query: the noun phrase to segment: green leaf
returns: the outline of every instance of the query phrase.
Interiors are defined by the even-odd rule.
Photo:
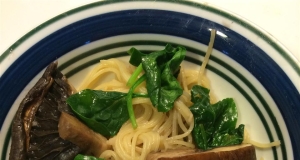
[[[97,158],[93,156],[81,155],[83,154],[79,154],[73,159],[76,160],[105,160],[101,158]]]
[[[205,150],[210,149],[209,146],[209,142],[214,131],[214,126],[213,124],[216,118],[216,115],[213,109],[210,105],[209,100],[209,90],[203,87],[199,86],[194,86],[191,91],[192,98],[192,102],[194,102],[194,103],[190,108],[190,109],[193,114],[194,118],[194,128],[192,132],[192,134],[193,138],[196,143],[197,147],[202,149]]]
[[[142,62],[143,70],[145,71],[146,79],[146,85],[149,96],[153,106],[157,107],[159,99],[159,93],[161,86],[161,69],[158,63],[158,58],[164,59],[166,53],[163,49],[163,51],[152,52],[151,54],[147,55],[142,58]]]
[[[203,150],[207,150],[208,148],[208,139],[206,131],[203,125],[204,124],[199,123],[199,125],[195,125],[192,131],[192,134],[194,142],[196,142],[197,147],[203,149]]]
[[[179,83],[176,78],[179,72],[180,66],[185,57],[186,50],[183,46],[174,47],[169,44],[167,44],[164,50],[158,51],[153,52],[149,54],[144,54],[132,48],[129,52],[131,54],[130,63],[136,66],[138,62],[142,62],[143,69],[145,72],[146,78],[147,84],[146,82],[147,91],[153,106],[157,107],[158,111],[162,112],[166,112],[173,108],[174,103],[177,98],[181,95],[183,91]]]
[[[157,105],[158,111],[160,111],[166,112],[173,108],[175,100],[180,96],[182,95],[183,91],[183,90],[179,83],[174,75],[177,71],[180,66],[181,62],[184,60],[185,54],[185,48],[179,47],[177,49],[173,48],[172,52],[166,52],[169,53],[174,53],[173,57],[166,63],[163,70],[162,69],[161,78],[161,83],[160,94],[158,98],[159,100],[158,107]],[[165,49],[167,50],[168,45]]]
[[[236,106],[232,98],[227,98],[215,104],[211,105],[209,101],[209,89],[196,85],[191,89],[191,100],[194,104],[189,108],[193,114],[194,118],[194,128],[192,132],[192,135],[195,143],[198,148],[205,150],[211,149],[216,147],[233,145],[242,143],[243,139],[244,126],[240,125],[236,130],[235,128],[236,124],[238,115]]]
[[[210,104],[210,99],[209,94],[210,90],[204,87],[197,85],[193,86],[193,87],[191,91],[191,100],[193,103],[197,103],[195,102],[200,101],[199,104],[206,106],[209,106]]]
[[[67,100],[67,102],[76,115],[89,127],[95,131],[103,135],[103,136],[110,137],[116,135],[120,128],[129,118],[126,102],[126,98],[127,94],[119,92],[109,92],[86,89],[70,96]]]
[[[127,51],[127,52],[130,56],[130,61],[129,59],[130,64],[135,65],[133,66],[137,66],[140,65],[142,60],[142,56],[143,56],[147,55],[143,53],[136,49],[137,48],[132,47],[132,48]]]
[[[218,133],[214,134],[213,140],[212,141],[210,145],[212,147],[218,147],[234,145],[241,144],[243,141],[244,130],[244,126],[242,123],[238,128],[227,131],[229,132]]]
[[[214,111],[216,115],[217,119],[215,121],[215,132],[226,132],[226,131],[235,129],[236,124],[238,115],[237,111],[236,106],[233,99],[231,98],[227,98],[215,104],[211,107]]]

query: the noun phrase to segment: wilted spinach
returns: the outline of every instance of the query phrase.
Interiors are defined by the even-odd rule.
[[[110,137],[116,135],[120,128],[129,118],[129,114],[127,108],[127,103],[126,101],[127,93],[116,92],[112,91],[108,92],[109,91],[93,90],[87,89],[79,92],[70,96],[67,100],[67,102],[76,115],[89,127],[95,131],[103,135],[103,136]],[[146,95],[133,94],[133,97],[143,97]]]
[[[195,143],[198,148],[205,150],[211,149],[217,147],[233,145],[237,144],[241,144],[243,140],[244,125],[240,124],[238,128],[235,129],[238,115],[237,111],[236,106],[232,98],[227,98],[212,105],[210,103],[209,93],[209,89],[196,85],[191,90],[192,99],[191,100],[194,104],[190,108],[190,109],[194,116],[194,128],[192,132],[192,135]]]
[[[93,156],[90,156],[79,154],[73,159],[76,160],[105,160],[102,158],[97,158]]]
[[[157,110],[165,112],[170,110],[173,106],[174,102],[182,93],[182,89],[176,78],[179,72],[181,62],[182,62],[185,56],[185,48],[180,46],[175,48],[168,44],[167,44],[164,50],[154,52],[150,54],[144,54],[134,48],[130,49],[128,52],[131,56],[130,63],[138,67],[134,73],[130,78],[127,85],[131,87],[128,93],[98,91],[87,89],[68,97],[67,102],[78,117],[88,126],[95,131],[107,137],[115,136],[119,130],[123,123],[130,119],[134,128],[137,127],[132,105],[132,98],[139,96],[140,97],[149,97],[153,105],[159,109]],[[147,81],[146,86],[147,84],[148,95],[144,95],[132,92],[138,85],[145,80]],[[144,70],[145,74],[138,79],[139,74]]]
[[[183,91],[179,83],[176,78],[179,72],[181,62],[184,60],[186,52],[185,48],[181,46],[175,47],[169,44],[167,44],[164,50],[158,51],[153,52],[149,54],[145,54],[134,48],[131,48],[128,52],[131,56],[129,61],[132,65],[139,66],[141,63],[146,76],[146,85],[149,97],[153,105],[161,112],[166,112],[173,108],[173,105],[176,99],[181,95]]]

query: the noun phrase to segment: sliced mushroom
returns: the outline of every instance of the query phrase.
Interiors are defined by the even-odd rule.
[[[73,144],[59,137],[58,130],[58,121],[62,111],[72,114],[72,113],[69,107],[66,103],[66,98],[70,96],[73,92],[71,86],[61,72],[57,70],[57,62],[52,62],[47,68],[42,76],[22,101],[13,120],[12,127],[12,141],[10,153],[10,160],[39,159],[72,159],[80,152],[80,148]]]
[[[249,144],[243,144],[241,145],[237,145],[233,146],[216,148],[208,151],[201,151],[193,149],[172,150],[170,150],[163,152],[151,153],[147,156],[147,160],[229,160],[227,159],[234,160],[256,160],[255,147]]]
[[[99,157],[103,151],[109,149],[110,147],[111,146],[107,144],[107,139],[101,135],[95,132],[89,128],[84,124],[81,122],[76,118],[68,114],[63,112],[61,115],[59,122],[59,133],[60,137],[73,143],[80,147],[84,152],[85,154],[94,156]]]

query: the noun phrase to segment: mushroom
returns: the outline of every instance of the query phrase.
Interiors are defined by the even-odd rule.
[[[72,114],[72,111],[66,103],[66,99],[73,93],[72,87],[68,82],[65,76],[61,72],[57,70],[57,62],[52,62],[46,69],[43,75],[27,94],[20,104],[13,121],[12,126],[12,142],[10,152],[10,160],[39,159],[65,159],[63,160],[73,159],[80,152],[80,148],[70,142],[59,137],[58,130],[58,121],[62,111]]]
[[[107,139],[103,136],[102,135],[95,132],[89,128],[84,124],[81,122],[76,118],[64,112],[62,112],[61,116],[60,116],[58,129],[60,137],[71,142],[75,144],[81,148],[85,154],[94,156],[99,157],[103,151],[109,149],[111,146],[107,144]]]
[[[168,150],[165,152],[161,152],[151,153],[147,156],[147,160],[228,160],[226,159],[235,160],[256,160],[256,158],[255,149],[253,145],[249,144],[240,144],[242,145],[237,145],[225,147],[221,147],[206,151],[201,151],[194,149],[180,149]]]

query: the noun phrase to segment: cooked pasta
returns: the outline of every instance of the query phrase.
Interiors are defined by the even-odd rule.
[[[172,110],[166,113],[158,112],[156,108],[152,106],[152,104],[149,98],[133,98],[133,104],[138,125],[137,129],[134,129],[129,120],[122,126],[117,135],[109,139],[108,143],[112,146],[112,150],[107,150],[102,153],[101,157],[107,159],[145,159],[147,155],[151,152],[163,151],[168,149],[183,148],[193,148],[195,147],[192,141],[191,131],[192,131],[194,124],[193,114],[191,112],[188,107],[191,105],[190,98],[190,91],[192,84],[197,84],[197,78],[195,78],[194,71],[186,70],[182,66],[178,79],[183,88],[185,93],[176,101]],[[131,65],[118,59],[110,59],[108,60],[103,60],[89,73],[87,77],[82,83],[78,89],[79,91],[87,88],[108,91],[128,92],[129,88],[126,84],[134,69]],[[145,93],[147,92],[145,83],[142,83],[136,90],[136,92]]]
[[[112,148],[103,152],[100,157],[106,159],[129,159],[133,160],[137,159],[146,159],[147,155],[152,152],[165,151],[170,149],[185,148],[195,148],[191,133],[194,126],[194,118],[192,113],[188,107],[192,105],[190,92],[192,87],[195,85],[200,85],[209,89],[210,87],[209,79],[205,75],[205,69],[211,53],[216,32],[212,30],[211,38],[206,55],[200,68],[200,70],[189,70],[181,66],[180,72],[177,78],[183,90],[183,94],[175,101],[173,109],[167,112],[158,112],[156,108],[152,106],[152,104],[149,98],[133,98],[132,102],[138,128],[134,128],[129,120],[124,124],[123,124],[116,136],[109,139],[107,143],[112,146]],[[108,60],[101,60],[90,72],[85,78],[80,86],[79,85],[78,91],[86,89],[90,89],[108,91],[115,91],[127,93],[130,88],[126,84],[136,68],[131,65],[130,64],[119,59],[110,59]],[[269,147],[280,145],[280,142],[276,142],[267,144],[262,144],[251,140],[245,130],[244,143],[250,143],[256,146],[264,148]],[[134,90],[138,93],[147,94],[146,83],[145,81]],[[217,100],[211,90],[210,95],[210,103],[213,104],[217,102]]]

